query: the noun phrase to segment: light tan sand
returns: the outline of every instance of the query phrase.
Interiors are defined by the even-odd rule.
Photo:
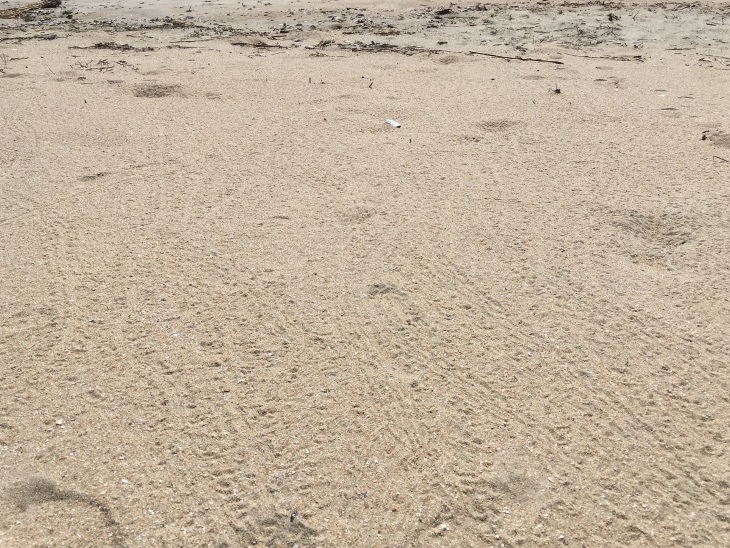
[[[730,53],[722,6],[644,10],[647,26],[633,25],[632,10],[593,6],[528,11],[549,39],[532,43],[510,20],[523,8],[499,11],[491,28],[457,7],[455,20],[413,35],[404,31],[434,17],[404,16],[401,33],[378,38],[379,42],[544,59],[565,64],[515,61],[458,53],[351,52],[354,42],[376,39],[331,28],[300,36],[240,36],[221,27],[90,31],[93,23],[9,22],[0,39],[0,224],[0,546],[562,546],[729,546],[730,533]],[[593,46],[559,31],[561,18],[582,17],[598,39]],[[154,50],[70,49],[106,41]],[[328,37],[349,47],[305,49]],[[230,45],[257,40],[289,49]],[[621,16],[611,32],[607,13]],[[56,40],[24,39],[52,33]],[[271,26],[290,16],[280,11]]]

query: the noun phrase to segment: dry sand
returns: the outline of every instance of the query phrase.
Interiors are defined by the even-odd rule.
[[[156,5],[122,21],[123,6],[69,4],[0,26],[0,546],[613,546],[730,546],[730,8],[729,4],[488,6],[374,3],[282,3],[231,13],[225,4],[205,15]],[[518,61],[469,54],[468,50],[554,62]]]

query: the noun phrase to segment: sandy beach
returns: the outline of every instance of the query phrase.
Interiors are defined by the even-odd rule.
[[[0,2],[0,546],[532,547],[730,546],[730,3],[675,4],[354,2],[65,2],[54,8],[22,10],[27,2]]]

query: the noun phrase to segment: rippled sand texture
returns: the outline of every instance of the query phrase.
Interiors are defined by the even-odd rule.
[[[2,546],[559,546],[730,546],[730,381],[730,59],[728,6],[445,6],[354,4],[264,6],[229,16],[199,5],[121,20],[70,2],[57,9],[0,22],[0,540]]]

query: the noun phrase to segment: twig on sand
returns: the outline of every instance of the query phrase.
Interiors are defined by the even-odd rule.
[[[399,46],[394,44],[375,42],[365,43],[357,40],[355,43],[339,43],[335,45],[342,49],[347,49],[355,53],[383,53],[385,52],[396,53],[409,56],[419,53],[425,53],[436,54],[448,52],[446,50],[422,48],[417,46]],[[331,44],[329,41],[327,42],[321,42],[316,47],[325,47]]]
[[[186,39],[173,41],[169,42],[173,44],[180,43],[191,43],[208,41],[212,41],[216,38],[209,37],[205,37],[207,38],[193,39]]]
[[[9,41],[17,41],[32,40],[36,39],[41,40],[56,40],[59,36],[55,34],[36,34],[38,35],[20,36],[14,36],[0,37],[0,42]]]
[[[257,42],[231,42],[231,45],[264,49],[265,48],[289,49],[289,47],[277,44],[271,44],[261,41],[262,42],[255,41]]]
[[[516,60],[534,62],[550,63],[553,64],[561,65],[565,64],[561,61],[542,59],[525,57],[517,56],[508,56],[489,53],[473,51],[468,51],[469,54],[486,56],[491,57],[504,59],[511,60]]]
[[[587,58],[592,59],[604,59],[620,61],[635,61],[642,62],[646,59],[641,55],[633,55],[605,56],[597,56],[574,54],[570,53],[566,53],[566,55],[577,57]]]
[[[730,57],[716,55],[714,54],[710,54],[699,52],[697,52],[698,55],[702,55],[708,57],[713,57],[719,59],[730,60]]]
[[[726,163],[730,163],[730,160],[728,160],[719,156],[715,155],[713,155],[713,158],[716,159],[721,160],[721,161]]]
[[[118,44],[114,42],[100,42],[90,46],[69,46],[69,49],[103,49],[125,51],[138,51],[143,52],[150,51],[154,51],[154,48],[150,47],[143,47],[139,48],[128,44]]]

